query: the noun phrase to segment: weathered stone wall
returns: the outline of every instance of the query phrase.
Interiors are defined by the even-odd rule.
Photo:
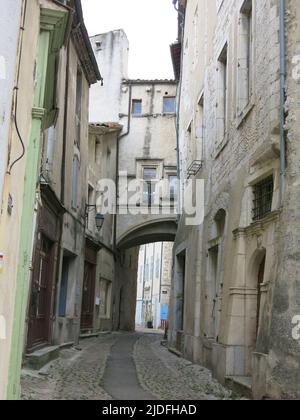
[[[120,154],[119,169],[121,176],[124,172],[128,177],[128,181],[143,179],[143,167],[157,167],[157,180],[168,179],[168,175],[176,175],[176,152],[175,113],[167,114],[163,112],[163,97],[176,97],[177,85],[174,81],[169,82],[159,81],[130,81],[123,84],[122,93],[123,91],[121,113],[125,116],[121,120],[126,130],[128,122],[128,105],[130,97],[134,100],[142,100],[142,112],[138,115],[131,115],[130,126],[130,130],[128,134],[120,140]],[[118,243],[125,238],[128,233],[135,228],[139,228],[148,225],[151,221],[156,222],[172,219],[168,214],[162,215],[158,210],[158,215],[148,215],[147,202],[141,214],[122,214],[118,219],[118,232],[117,230]],[[169,240],[168,238],[158,237],[152,241]],[[133,195],[129,193],[129,199]],[[121,210],[126,210],[126,206]],[[172,218],[175,220],[176,216]]]
[[[116,280],[115,272],[114,237],[114,223],[115,217],[111,214],[105,214],[105,218],[103,226],[100,232],[97,231],[95,224],[95,217],[96,213],[104,213],[101,203],[103,198],[99,191],[99,181],[106,179],[115,181],[116,177],[117,147],[118,137],[122,127],[111,128],[90,124],[89,147],[89,160],[88,175],[89,195],[88,199],[89,205],[96,205],[97,210],[90,208],[87,226],[87,236],[93,239],[96,243],[100,242],[107,247],[102,249],[98,253],[98,260],[96,276],[94,319],[94,331],[104,330],[108,331],[112,329],[113,295],[114,283]]]
[[[128,78],[128,63],[129,45],[127,37],[123,30],[118,30],[98,35],[91,37],[91,42],[103,79],[103,87],[100,82],[91,88],[90,113],[90,122],[120,122],[120,107],[122,99],[122,91],[121,86],[122,80]],[[125,112],[127,115],[127,107]]]
[[[137,280],[138,262],[139,248],[133,248],[123,251],[122,251],[116,264],[116,277],[118,281],[116,281],[114,286],[113,315],[114,329],[122,331],[135,331],[136,298],[137,294]]]
[[[286,90],[287,96],[286,106],[287,116],[286,126],[287,132],[287,157],[286,186],[283,209],[280,222],[278,257],[278,270],[274,279],[269,335],[269,352],[267,386],[270,390],[271,396],[278,397],[278,396],[299,398],[300,394],[300,341],[292,338],[292,321],[294,317],[300,314],[299,266],[300,262],[299,255],[300,226],[299,213],[299,158],[300,151],[299,124],[300,119],[299,100],[300,96],[299,77],[297,66],[299,62],[300,46],[299,40],[300,30],[299,22],[300,16],[300,4],[295,0],[286,1],[287,77]]]
[[[179,277],[176,262],[182,253],[186,253],[184,319],[184,339],[182,350],[187,357],[210,367],[221,382],[227,376],[253,376],[254,393],[261,397],[267,394],[276,397],[299,390],[299,376],[293,368],[299,363],[297,352],[300,346],[291,339],[291,320],[298,303],[288,296],[297,290],[295,249],[297,249],[297,219],[295,212],[297,206],[292,197],[297,197],[295,190],[297,149],[296,144],[297,86],[290,76],[288,84],[288,104],[292,108],[288,118],[289,136],[288,148],[289,160],[285,209],[281,216],[279,210],[279,34],[279,2],[268,0],[253,3],[253,25],[252,94],[243,114],[237,111],[240,85],[238,74],[239,70],[240,14],[243,1],[226,0],[217,2],[195,0],[187,3],[180,110],[180,150],[182,179],[186,179],[186,170],[192,160],[196,141],[203,141],[203,170],[196,176],[206,180],[205,213],[204,224],[195,228],[186,226],[184,216],[181,221],[174,249],[175,257],[174,281],[172,287],[173,309],[171,313],[170,345],[176,346],[176,312]],[[260,222],[253,223],[253,185],[272,174],[274,178],[274,190],[271,214]],[[227,109],[225,134],[220,138],[218,122],[220,102],[219,91],[219,56],[227,42]],[[297,51],[296,36],[298,6],[291,1],[287,5],[289,64]],[[263,283],[260,289],[261,301],[258,336],[256,334],[258,287],[258,271],[265,254],[266,259]],[[218,246],[217,278],[214,279],[213,252],[214,246]],[[225,211],[223,231],[219,233],[217,216],[220,210]],[[199,98],[203,101],[203,121],[199,123]],[[285,361],[291,351],[295,354],[286,370]],[[217,280],[217,291],[211,286]],[[203,127],[201,139],[198,132]],[[289,385],[287,377],[293,378]]]

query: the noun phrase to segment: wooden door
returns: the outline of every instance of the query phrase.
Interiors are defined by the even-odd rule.
[[[44,345],[50,343],[50,325],[52,301],[53,280],[54,272],[54,259],[55,245],[43,235],[37,246],[34,263],[30,304],[29,312],[28,333],[28,339],[27,343],[28,351],[38,346]]]
[[[81,323],[81,330],[91,330],[93,327],[94,303],[95,297],[96,268],[96,266],[86,261],[85,263],[84,274],[82,297]]]

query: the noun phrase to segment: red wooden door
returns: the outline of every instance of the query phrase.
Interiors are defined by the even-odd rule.
[[[54,243],[44,237],[42,237],[37,247],[35,256],[31,295],[29,313],[28,338],[27,345],[29,350],[41,345],[49,344],[50,336],[50,323],[52,299],[53,280],[54,268],[54,256],[55,248]]]
[[[91,330],[93,327],[94,303],[95,297],[96,268],[96,266],[86,261],[85,263],[84,274],[83,288],[82,297],[81,324],[81,330]]]

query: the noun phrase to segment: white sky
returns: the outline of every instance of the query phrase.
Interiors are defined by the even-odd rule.
[[[118,29],[124,29],[129,39],[130,47],[129,78],[135,78],[149,79],[156,78],[174,78],[169,46],[176,41],[177,35],[177,16],[172,4],[172,0],[82,0],[83,11],[86,25],[90,36]]]

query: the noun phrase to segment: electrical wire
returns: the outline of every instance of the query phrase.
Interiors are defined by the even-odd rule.
[[[22,152],[20,156],[11,164],[7,173],[10,175],[13,167],[24,157],[25,153],[25,147],[24,142],[21,135],[18,125],[17,119],[18,101],[18,87],[13,88],[16,92],[15,98],[15,102],[14,119],[15,126],[18,138],[21,144],[22,148]]]
[[[23,159],[26,150],[25,147],[23,139],[19,129],[17,118],[18,106],[18,94],[19,86],[18,88],[19,83],[20,73],[21,63],[23,44],[23,35],[25,28],[25,24],[27,8],[27,0],[25,0],[24,7],[23,16],[22,27],[21,25],[20,29],[22,32],[20,46],[20,47],[17,76],[17,84],[14,88],[15,96],[15,100],[13,116],[15,126],[18,138],[22,147],[22,152],[20,156],[11,164],[7,172],[10,175],[13,168],[19,161]]]

